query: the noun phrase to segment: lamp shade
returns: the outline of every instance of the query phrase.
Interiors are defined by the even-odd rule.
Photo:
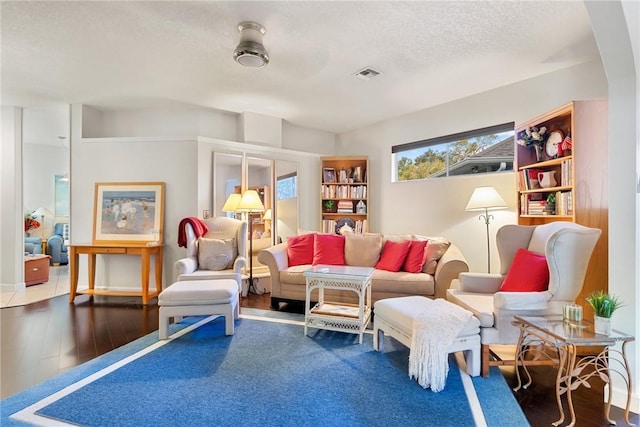
[[[33,216],[38,216],[42,217],[47,216],[53,216],[53,212],[52,212],[48,209],[45,207],[41,207],[32,213]]]
[[[229,195],[222,208],[222,212],[235,212],[237,209],[238,205],[240,202],[242,196],[238,193],[233,193]]]
[[[271,209],[267,209],[263,217],[263,220],[271,220],[272,218],[272,213]]]
[[[479,187],[474,190],[466,207],[466,211],[492,210],[505,209],[507,206],[504,200],[499,194],[495,188],[491,186]]]
[[[241,200],[237,206],[236,210],[240,212],[264,212],[264,206],[256,190],[246,190],[243,194]]]

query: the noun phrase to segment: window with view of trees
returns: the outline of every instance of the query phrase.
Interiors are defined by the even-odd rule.
[[[484,173],[496,173],[513,170],[514,146],[514,122],[498,125],[441,137],[399,145],[391,147],[394,165],[394,182],[440,177]]]

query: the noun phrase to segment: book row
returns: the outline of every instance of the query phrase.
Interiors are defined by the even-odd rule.
[[[360,198],[365,199],[367,196],[367,186],[365,185],[351,186],[353,185],[322,185],[322,198],[348,198],[355,199]]]

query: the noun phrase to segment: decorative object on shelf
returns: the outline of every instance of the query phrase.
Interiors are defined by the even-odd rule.
[[[563,152],[562,147],[562,142],[564,139],[564,135],[562,131],[558,130],[553,130],[549,135],[545,143],[545,152],[546,156],[550,159],[558,157],[561,157]]]
[[[488,214],[488,210],[495,210],[504,209],[507,207],[506,203],[494,187],[479,187],[474,190],[466,207],[466,211],[484,211],[484,214],[479,215],[479,219],[485,221],[486,229],[487,257],[487,273],[490,273],[490,250],[489,227],[490,220],[494,216]]]
[[[550,193],[547,197],[546,201],[545,210],[545,214],[550,215],[555,215],[556,213],[556,197],[555,193]]]
[[[594,292],[587,297],[586,300],[594,310],[594,329],[596,333],[607,335],[611,335],[611,318],[614,312],[623,305],[619,298],[601,290]]]
[[[336,173],[334,168],[323,168],[323,181],[332,183],[336,182]]]
[[[361,214],[366,214],[366,203],[365,205],[364,201],[360,200],[356,205],[356,213]]]
[[[529,147],[533,147],[535,151],[537,161],[543,161],[542,148],[544,143],[547,138],[547,133],[546,135],[547,128],[543,126],[539,128],[537,126],[527,127],[527,128],[519,133],[518,136],[517,143],[522,146]]]
[[[583,317],[583,310],[582,306],[575,304],[565,304],[563,307],[563,320],[571,322],[581,322]]]
[[[52,212],[48,209],[45,207],[41,207],[32,213],[33,218],[34,217],[40,217],[41,232],[41,236],[40,237],[44,240],[45,217],[47,216],[49,217],[53,217],[53,212]]]
[[[342,218],[336,222],[335,231],[336,234],[340,234],[344,235],[346,233],[350,232],[354,232],[355,230],[356,225],[354,220],[350,218]]]
[[[548,188],[555,187],[557,183],[555,179],[555,175],[556,171],[552,170],[548,171],[540,172],[538,173],[538,177],[539,185],[543,188]]]
[[[563,152],[563,156],[567,156],[572,154],[572,139],[570,135],[571,134],[567,134],[561,144],[561,148]]]
[[[336,204],[334,200],[324,200],[323,203],[323,212],[326,213],[332,213],[336,212]]]

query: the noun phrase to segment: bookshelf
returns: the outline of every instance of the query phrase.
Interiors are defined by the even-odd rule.
[[[339,227],[346,225],[350,227],[357,233],[368,232],[369,207],[368,194],[368,157],[321,157],[322,168],[321,187],[320,193],[321,197],[322,220],[321,229],[323,233],[337,233]]]
[[[515,143],[515,161],[517,198],[518,202],[518,225],[538,225],[556,221],[571,221],[585,226],[602,229],[602,234],[592,255],[581,293],[576,297],[576,302],[584,306],[584,298],[595,290],[608,290],[608,180],[607,176],[608,152],[607,132],[608,124],[608,110],[606,101],[595,100],[593,101],[572,101],[547,113],[516,126],[516,141],[520,132],[532,126],[547,128],[547,135],[554,131],[560,131],[565,138],[568,134],[571,138],[571,151],[552,156],[545,155],[541,162],[537,160],[535,150]],[[535,202],[546,201],[550,194],[554,194],[556,201],[556,210],[551,214]],[[540,187],[539,177],[541,172],[555,177],[555,183],[547,187]]]

